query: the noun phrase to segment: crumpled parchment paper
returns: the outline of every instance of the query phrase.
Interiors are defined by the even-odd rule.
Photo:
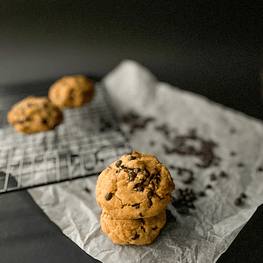
[[[116,245],[102,232],[99,221],[101,209],[96,202],[94,190],[96,186],[97,176],[28,190],[36,202],[41,207],[51,220],[57,224],[65,234],[90,255],[103,262],[182,262],[186,263],[193,262],[209,263],[215,262],[228,247],[257,208],[263,201],[263,173],[259,169],[263,163],[263,126],[261,121],[254,119],[210,101],[203,97],[173,87],[166,83],[160,82],[144,67],[133,61],[125,60],[104,78],[102,82],[106,89],[117,114],[121,117],[131,112],[137,116],[136,123],[123,122],[121,126],[128,136],[132,148],[136,151],[155,155],[170,171],[177,189],[191,188],[197,193],[201,191],[205,192],[205,196],[197,198],[194,202],[195,209],[190,209],[188,214],[180,214],[171,203],[168,207],[172,215],[158,237],[151,245],[143,246],[126,246]],[[193,173],[193,180],[187,184],[183,182],[187,174],[180,174],[179,169],[184,169]],[[241,193],[245,193],[247,197],[243,199],[242,205],[236,206],[233,202]],[[216,174],[216,180],[211,180],[211,174]],[[219,176],[222,171],[226,173],[226,177]],[[91,192],[84,191],[87,187]],[[211,188],[207,189],[208,184]]]

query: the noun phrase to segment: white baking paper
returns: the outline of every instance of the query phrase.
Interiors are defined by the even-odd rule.
[[[101,208],[97,205],[94,192],[96,186],[97,176],[59,184],[37,188],[28,191],[51,220],[59,226],[65,235],[75,242],[78,246],[95,258],[105,263],[112,262],[118,263],[131,262],[208,263],[215,262],[228,247],[258,207],[263,201],[263,173],[257,170],[263,163],[263,127],[262,122],[212,102],[205,98],[179,89],[157,80],[150,71],[134,61],[126,60],[119,65],[103,79],[102,83],[106,87],[108,94],[117,114],[120,117],[130,112],[140,115],[142,119],[153,117],[151,121],[147,122],[145,129],[137,129],[130,135],[130,124],[121,123],[121,126],[129,138],[131,146],[136,151],[155,155],[170,171],[177,189],[192,188],[196,192],[205,190],[206,196],[198,198],[194,203],[196,209],[190,209],[189,214],[182,215],[170,204],[168,208],[176,219],[168,221],[158,237],[151,245],[143,246],[127,246],[115,245],[102,231],[99,223]],[[203,161],[197,156],[181,155],[176,153],[166,154],[163,147],[171,147],[173,138],[168,138],[156,128],[166,124],[172,137],[188,134],[190,130],[195,129],[198,137],[217,143],[212,152],[221,159],[218,165],[211,165],[206,168],[201,168],[196,165]],[[195,180],[189,185],[184,184],[176,169],[169,169],[171,166],[182,167],[193,171]],[[236,206],[233,201],[242,193],[246,193],[243,206]],[[229,175],[225,178],[219,176],[220,171],[224,171]],[[200,147],[200,141],[193,141],[195,149]],[[218,180],[211,181],[210,176],[214,172]],[[204,190],[209,183],[213,188]],[[84,191],[86,186],[91,192]]]

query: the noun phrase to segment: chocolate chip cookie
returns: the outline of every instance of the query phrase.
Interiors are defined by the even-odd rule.
[[[165,209],[172,199],[171,192],[176,188],[169,172],[165,166],[159,162],[157,158],[152,155],[147,154],[143,154],[133,151],[131,155],[125,155],[113,163],[101,173],[98,179],[95,191],[98,205],[108,214],[117,219],[129,219],[146,218],[155,216]]]
[[[38,97],[30,96],[15,104],[9,112],[7,116],[8,122],[13,125],[15,130],[18,132],[26,134],[31,134],[48,131],[52,129],[63,121],[63,115],[61,111],[58,107],[54,105],[45,97]]]
[[[57,105],[60,109],[67,108],[72,108],[81,107],[85,103],[90,102],[93,97],[94,93],[94,83],[83,75],[76,75],[72,76],[66,76],[58,80],[50,87],[49,92],[49,98],[53,104]]]
[[[140,219],[133,219],[119,220],[113,218],[104,211],[102,212],[100,221],[103,232],[116,244],[127,245],[131,244],[132,245],[144,245],[151,244],[156,238],[159,235],[160,231],[164,226],[166,222],[166,208],[161,213],[155,216],[150,218]]]

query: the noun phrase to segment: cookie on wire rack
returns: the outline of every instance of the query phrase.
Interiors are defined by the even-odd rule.
[[[78,108],[91,101],[94,95],[94,83],[89,79],[83,75],[74,75],[72,76],[65,76],[58,80],[50,87],[48,96],[51,102],[56,105],[61,109],[68,108]]]
[[[46,97],[38,97],[30,96],[15,104],[12,108],[7,115],[7,119],[9,124],[13,125],[16,131],[25,134],[32,134],[40,132],[45,132],[51,130],[56,126],[60,124],[63,120],[63,115],[61,111],[57,106],[52,104]]]

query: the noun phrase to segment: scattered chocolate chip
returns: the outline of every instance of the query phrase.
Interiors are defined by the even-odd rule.
[[[122,117],[122,121],[125,123],[129,123],[134,122],[139,118],[139,116],[133,113],[130,113]]]
[[[140,217],[144,217],[142,213],[139,214]]]
[[[116,172],[116,173],[120,173],[122,169],[118,169]]]
[[[122,162],[122,160],[118,160],[115,165],[117,165],[115,166],[119,168],[121,166]]]
[[[131,161],[131,160],[135,160],[137,158],[133,156],[130,156],[128,160]]]
[[[234,134],[236,131],[233,127],[231,130],[230,128],[230,133]]]
[[[221,177],[227,177],[227,174],[223,171],[221,171],[219,175]]]
[[[89,190],[86,186],[84,189],[84,190],[89,193],[91,192],[90,189]]]
[[[142,218],[140,218],[141,221],[143,225],[145,224],[145,220]]]
[[[183,190],[181,189],[177,189],[176,191],[176,195],[177,197],[172,199],[172,204],[176,209],[180,209],[184,207],[189,208],[195,209],[195,207],[192,202],[196,200],[196,196],[193,190],[189,188],[187,188]],[[181,213],[183,213],[182,211]]]
[[[45,124],[47,123],[46,119],[42,119],[42,123]]]
[[[166,154],[171,154],[176,153],[182,155],[191,155],[199,157],[202,163],[201,164],[197,164],[195,165],[201,168],[206,168],[213,164],[217,165],[220,160],[220,158],[216,157],[213,152],[214,147],[218,145],[212,141],[208,141],[201,138],[197,136],[196,131],[194,128],[193,130],[189,131],[189,134],[185,136],[181,135],[176,137],[173,141],[173,146],[170,148],[165,145],[164,144],[164,149]],[[197,150],[194,146],[188,145],[193,141],[197,141],[200,145],[200,146]]]
[[[136,173],[139,173],[141,171],[140,168],[136,168],[132,170]]]
[[[242,203],[242,199],[240,198],[236,198],[234,202],[234,203],[236,206],[240,206]]]
[[[122,121],[130,125],[130,131],[131,135],[136,129],[144,129],[146,127],[147,123],[154,120],[154,118],[145,118],[139,117],[139,116],[132,113],[130,113],[122,117]]]
[[[170,165],[169,168],[171,169],[175,169],[177,168],[173,165]]]
[[[169,130],[166,124],[162,124],[164,125],[157,126],[156,125],[155,130],[161,132],[166,136],[164,137],[169,137]]]
[[[232,156],[236,156],[236,153],[235,152],[231,152],[230,155]]]
[[[247,195],[245,193],[241,193],[240,196],[240,198],[247,198]]]
[[[159,227],[155,226],[155,227],[151,229],[154,230],[155,230]]]
[[[202,191],[201,191],[197,194],[200,196],[205,196],[205,193]]]
[[[135,177],[136,179],[137,174],[135,172],[131,171],[130,171],[128,175],[129,175],[129,179],[130,181],[134,181]]]
[[[215,174],[214,173],[210,175],[210,179],[211,181],[215,181],[217,178]]]
[[[141,208],[140,207],[140,203],[135,203],[137,204],[134,204],[131,206],[137,209]]]
[[[109,201],[113,196],[113,194],[111,193],[107,193],[105,196],[106,201]]]
[[[262,172],[263,170],[263,168],[262,167],[258,167],[257,170],[258,171]]]
[[[212,187],[212,186],[208,184],[206,187],[207,189],[211,189]]]
[[[183,180],[183,183],[188,184],[190,184],[194,179],[192,175],[190,175],[187,179]]]
[[[137,234],[131,239],[135,240],[139,238],[140,237],[139,234],[135,233]]]
[[[239,163],[238,166],[239,167],[244,167],[244,164],[243,163]]]
[[[145,229],[142,225],[141,228],[143,231],[144,233],[145,231]]]
[[[154,141],[150,141],[150,146],[154,146],[155,144],[155,142]]]
[[[192,202],[188,202],[190,203],[187,203],[187,207],[193,209],[195,209],[195,207],[193,203]]]

